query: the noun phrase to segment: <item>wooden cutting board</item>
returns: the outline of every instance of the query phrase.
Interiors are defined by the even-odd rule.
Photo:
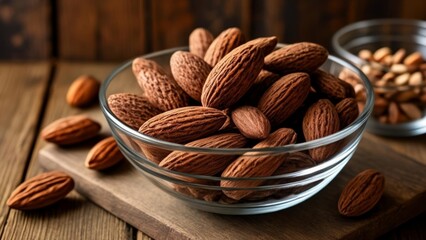
[[[92,171],[84,167],[84,159],[90,147],[60,148],[50,144],[40,151],[39,158],[41,166],[47,170],[62,170],[70,174],[76,180],[76,189],[85,196],[108,211],[156,239],[364,239],[377,237],[418,214],[426,209],[426,179],[425,175],[426,167],[412,160],[368,139],[364,138],[352,159],[337,177],[322,191],[310,199],[296,206],[279,212],[260,215],[246,216],[231,216],[208,213],[192,209],[179,200],[173,198],[156,187],[144,176],[127,162],[123,162],[117,168],[102,172]],[[365,216],[354,218],[346,218],[339,215],[337,209],[337,202],[340,192],[349,179],[366,168],[372,168],[379,169],[386,176],[386,187],[384,195],[376,208]]]

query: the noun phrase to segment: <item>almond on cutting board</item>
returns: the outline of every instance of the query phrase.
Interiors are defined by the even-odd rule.
[[[85,162],[85,166],[90,169],[97,170],[103,170],[113,166],[121,161],[124,157],[119,148],[116,141],[113,137],[107,137],[99,142],[94,146],[90,150],[86,158]]]

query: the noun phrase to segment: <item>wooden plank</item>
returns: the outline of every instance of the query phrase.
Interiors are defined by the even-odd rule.
[[[51,9],[48,0],[36,0],[32,1],[4,1],[0,2],[0,59],[48,59],[51,55],[51,36],[50,13]]]
[[[7,220],[7,224],[3,235],[5,239],[115,239],[127,239],[131,238],[132,228],[122,221],[88,201],[84,197],[73,191],[66,199],[53,206],[34,211],[26,212],[12,210]],[[82,64],[60,63],[57,68],[45,115],[43,119],[42,126],[44,126],[60,117],[82,113],[89,112],[90,108],[81,110],[69,107],[65,101],[66,92],[70,83],[79,75],[89,73],[99,79],[103,79],[115,68],[116,64],[105,64],[100,67],[96,64]],[[36,175],[40,170],[37,160],[38,150],[46,144],[40,139],[38,139],[29,167],[26,178]],[[95,106],[90,109],[98,108]]]
[[[37,129],[38,117],[42,109],[43,97],[47,89],[48,82],[50,71],[50,64],[45,62],[38,63],[14,64],[0,63],[0,77],[1,81],[0,90],[0,172],[1,179],[0,184],[0,237],[6,224],[6,220],[10,209],[4,205],[12,191],[20,182],[23,176],[27,161],[31,153],[32,147]]]
[[[92,60],[97,59],[98,49],[98,13],[96,5],[97,1],[91,1],[77,0],[73,1],[65,0],[59,0],[57,3],[57,13],[58,23],[57,35],[58,57],[62,59],[69,59]]]
[[[203,0],[184,0],[180,1],[168,0],[156,0],[151,2],[152,8],[152,39],[151,39],[153,50],[157,50],[174,47],[187,45],[190,32],[197,27],[203,27],[210,30],[215,36],[228,27],[240,27],[245,34],[249,36],[250,1],[244,0],[219,0],[215,1]]]
[[[142,54],[148,52],[148,44],[146,41],[147,21],[146,4],[145,0],[131,0],[123,2],[111,0],[102,1],[85,1],[81,0],[75,1],[62,0],[58,2],[58,17],[59,21],[58,38],[59,58],[75,60],[125,60]],[[75,17],[77,12],[80,17]]]
[[[245,216],[229,216],[206,213],[189,207],[178,200],[173,198],[160,190],[135,169],[125,162],[114,169],[103,173],[92,171],[85,168],[83,162],[89,148],[81,147],[63,149],[52,145],[47,146],[40,153],[40,164],[47,169],[61,169],[72,175],[77,182],[77,189],[94,202],[156,239],[182,238],[197,239],[213,238],[218,239],[313,239],[370,239],[378,236],[422,212],[426,207],[423,203],[426,199],[426,180],[423,176],[426,167],[381,145],[374,144],[366,138],[361,143],[353,158],[332,183],[316,196],[297,206],[283,211],[263,215]],[[386,176],[386,184],[385,193],[375,210],[365,216],[357,218],[345,218],[339,215],[337,211],[336,202],[343,187],[353,175],[367,168],[379,169]]]

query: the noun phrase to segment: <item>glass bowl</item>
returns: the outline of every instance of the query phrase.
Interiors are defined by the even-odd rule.
[[[370,72],[372,65],[357,56],[360,51],[365,49],[373,52],[380,48],[387,47],[394,53],[400,49],[405,49],[407,54],[419,51],[426,60],[426,21],[395,19],[377,19],[357,22],[346,26],[337,31],[333,36],[332,41],[333,48],[338,55],[356,65],[360,68]],[[420,135],[426,133],[426,74],[425,63],[421,67],[408,69],[410,75],[417,72],[423,75],[423,82],[415,85],[396,85],[384,84],[385,81],[376,80],[373,73],[369,77],[372,82],[376,96],[376,101],[373,113],[371,118],[367,125],[367,130],[375,134],[400,137]],[[385,73],[392,71],[391,67],[381,66],[376,64],[375,67],[382,68],[379,72]],[[418,108],[413,110],[413,105]]]
[[[323,64],[322,69],[336,75],[343,70],[349,71],[359,77],[361,83],[365,88],[367,97],[362,111],[354,122],[337,133],[312,141],[278,147],[253,149],[249,148],[214,148],[190,147],[180,144],[164,141],[142,134],[126,125],[116,117],[108,106],[107,99],[109,95],[122,92],[135,93],[142,93],[132,73],[130,61],[117,68],[102,84],[99,96],[102,111],[121,150],[127,159],[134,167],[142,172],[154,184],[172,196],[195,208],[209,212],[237,215],[256,214],[278,211],[298,204],[313,196],[327,185],[342,169],[348,162],[356,150],[373,107],[373,90],[366,76],[357,68],[348,62],[333,56],[329,56],[328,60]],[[160,167],[145,156],[141,150],[140,145],[149,146],[168,151],[178,151],[189,154],[196,154],[200,157],[208,155],[216,161],[229,161],[243,154],[249,157],[263,157],[268,158],[270,162],[281,161],[285,158],[289,159],[278,174],[267,177],[235,178],[228,178],[220,177],[220,174],[210,175],[198,175],[168,170]],[[317,164],[307,157],[305,153],[312,149],[326,146],[330,146],[336,149],[335,153],[325,161]],[[149,54],[142,57],[153,60],[167,68],[171,54],[178,50],[187,50],[187,48],[175,48]],[[242,198],[238,200],[227,197],[226,193],[241,194]],[[233,187],[220,187],[220,181],[237,184]]]

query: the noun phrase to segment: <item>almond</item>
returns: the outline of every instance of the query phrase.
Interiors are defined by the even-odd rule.
[[[341,214],[345,216],[353,217],[362,215],[369,211],[378,203],[382,196],[384,191],[385,185],[385,179],[383,175],[379,172],[375,170],[371,169],[367,169],[356,176],[346,185],[341,194],[338,203],[338,209]]]
[[[356,99],[352,98],[346,98],[337,103],[336,106],[336,110],[339,116],[340,122],[340,128],[342,129],[349,125],[350,124],[358,117],[359,113],[358,107]]]
[[[280,175],[297,171],[312,167],[316,165],[316,162],[308,155],[301,152],[293,152],[295,153],[290,153],[283,163],[282,163],[272,175]],[[300,192],[300,190],[306,188],[305,187],[295,187],[282,189],[278,189],[258,191],[254,192],[243,199],[252,201],[255,200],[260,200],[270,196],[277,193],[280,197],[297,192]],[[275,180],[267,180],[264,184],[265,186],[276,185],[281,184],[289,182],[284,179],[277,179]]]
[[[422,118],[422,112],[419,107],[412,103],[400,103],[399,105],[401,110],[411,119],[414,120]]]
[[[212,34],[207,30],[203,28],[195,28],[191,33],[189,37],[189,51],[193,54],[201,58],[204,58],[206,52],[211,43],[213,42],[214,38]]]
[[[300,107],[308,95],[310,90],[310,79],[308,74],[304,73],[293,73],[284,76],[271,85],[272,86],[265,91],[258,103],[258,107],[265,115],[269,120],[273,126],[277,126],[283,122]]]
[[[227,118],[228,118],[224,112],[213,108],[205,107],[194,106],[190,107],[185,107],[172,110],[159,114],[148,120],[140,127],[139,132],[148,135],[152,137],[171,142],[178,143],[185,143],[208,136],[218,131],[224,124]],[[141,143],[140,145],[149,160],[159,163],[163,158],[169,154],[169,151]]]
[[[257,76],[261,70],[263,65],[263,55],[261,49],[254,45],[245,45],[245,44],[233,50],[217,63],[215,67],[211,71],[206,80],[202,90],[201,101],[203,106],[224,109],[230,107],[240,99],[249,89],[254,82]]]
[[[174,151],[160,162],[159,166],[175,171],[193,174],[206,175],[212,176],[224,170],[237,156],[233,155],[222,155],[202,153],[192,152]],[[224,133],[196,140],[185,145],[189,147],[218,148],[242,148],[247,144],[247,140],[241,134],[233,133]]]
[[[312,85],[316,90],[322,94],[327,98],[333,101],[339,101],[345,98],[355,98],[355,92],[352,86],[348,83],[344,81],[329,73],[325,72],[321,70],[317,70],[311,74],[311,79]]]
[[[230,28],[223,31],[220,35],[216,37],[210,45],[205,54],[204,59],[207,63],[213,67],[226,55],[230,52],[235,48],[244,43],[244,36],[240,29],[236,28]]]
[[[265,177],[267,176],[271,176],[280,165],[285,161],[287,154],[275,155],[267,154],[261,155],[250,152],[239,157],[228,166],[222,173],[222,177],[231,178]],[[282,146],[295,143],[297,137],[295,132],[291,129],[285,128],[281,128],[270,134],[270,136],[253,147],[254,149],[259,148]],[[250,188],[258,186],[262,184],[263,180],[222,180],[219,185],[224,188]],[[232,199],[239,200],[253,193],[253,190],[237,189],[239,190],[223,190],[224,194]]]
[[[242,102],[247,104],[250,105],[256,105],[263,94],[270,86],[280,78],[280,75],[267,71],[262,69],[251,87],[244,96],[242,100]]]
[[[151,104],[146,97],[130,93],[116,93],[118,94],[113,94],[108,97],[108,105],[109,107],[116,117],[132,128],[138,130],[141,125],[147,120],[151,118],[156,115],[160,114],[162,111]]]
[[[96,136],[101,129],[101,125],[97,122],[85,116],[78,115],[74,116],[70,116],[59,119],[51,123],[47,126],[41,131],[41,136],[45,141],[53,143],[60,145],[67,145],[79,143],[92,138]]]
[[[97,170],[102,170],[110,167],[116,164],[121,161],[124,157],[119,148],[116,141],[113,137],[108,137],[99,142],[94,146],[92,147],[87,156],[85,162],[85,166],[90,169]]]
[[[242,106],[232,111],[232,121],[244,136],[251,139],[265,139],[269,134],[271,128],[269,120],[266,117],[258,108],[250,106]]]
[[[74,187],[74,182],[72,178],[66,174],[62,172],[56,171],[51,172],[43,173],[36,176],[27,180],[17,187],[12,193],[7,202],[7,205],[12,208],[22,210],[29,210],[41,208],[52,204],[60,200],[66,196]]]
[[[330,101],[326,99],[320,99],[319,101],[310,106],[305,115],[303,119],[303,132],[306,140],[309,141],[325,137],[334,133],[340,130],[340,122],[339,117],[334,105]],[[332,155],[337,151],[337,143],[333,143],[325,146],[315,148],[309,150],[310,155],[315,161],[320,162],[325,160]]]
[[[100,82],[92,76],[88,75],[82,75],[73,81],[68,90],[66,95],[66,99],[68,104],[73,107],[85,107],[96,101],[98,94],[100,86]]]
[[[311,72],[315,70],[320,66],[327,60],[328,54],[327,50],[323,47],[319,45],[314,43],[304,42],[300,42],[283,47],[273,52],[265,57],[265,64],[264,68],[269,71],[279,73],[304,72]]]
[[[180,51],[176,51],[171,57],[170,61],[170,65],[173,76],[179,86],[191,97],[199,102],[201,101],[201,94],[204,83],[211,70],[211,66],[205,62],[202,58],[188,52]]]
[[[263,37],[257,38],[247,42],[246,44],[249,44],[258,46],[262,51],[264,56],[266,56],[274,50],[277,44],[277,37],[273,36],[271,37]]]
[[[177,83],[166,74],[160,70],[158,70],[155,68],[143,67],[138,75],[138,83],[144,91],[145,95],[152,105],[164,111],[166,111],[177,108],[182,107],[188,106],[189,102],[189,96],[181,89]]]
[[[143,57],[136,57],[132,62],[132,70],[134,75],[138,81],[140,71],[145,68],[147,68],[154,69],[162,74],[166,74],[166,71],[158,64],[155,61],[147,59]],[[140,85],[139,83],[140,87],[142,87],[141,83]]]

